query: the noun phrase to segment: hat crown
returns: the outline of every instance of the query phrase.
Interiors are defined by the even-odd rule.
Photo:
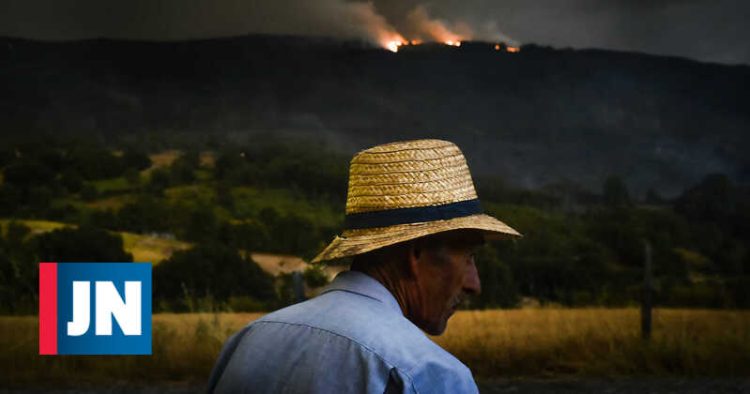
[[[455,144],[442,140],[428,139],[390,143],[373,147],[362,151],[355,155],[350,163],[349,180],[346,207],[346,213],[350,214],[408,208],[442,205],[477,199],[473,181],[463,154]]]

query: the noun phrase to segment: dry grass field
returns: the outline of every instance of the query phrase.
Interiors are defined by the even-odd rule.
[[[36,235],[51,231],[68,226],[68,225],[64,223],[51,221],[41,220],[19,220],[17,221],[29,227],[31,231],[31,235]],[[0,228],[4,234],[7,230],[8,224],[12,221],[8,219],[0,219]]]
[[[124,250],[132,254],[134,262],[150,262],[155,265],[169,258],[174,252],[188,249],[191,244],[174,239],[162,238],[152,235],[145,235],[123,232],[119,232],[123,240],[123,246]]]
[[[693,310],[656,310],[654,317],[654,336],[651,342],[643,342],[639,335],[639,317],[637,309],[522,309],[518,310],[462,311],[453,316],[445,335],[433,339],[468,365],[479,379],[514,378],[613,377],[750,377],[750,312]],[[118,383],[167,384],[178,382],[204,383],[222,344],[230,334],[261,314],[158,314],[153,317],[153,356],[38,356],[37,321],[35,317],[0,317],[0,368],[0,387],[48,386],[75,386]]]
[[[654,310],[653,340],[644,343],[640,335],[640,315],[638,309],[536,309],[473,311],[464,311],[451,320],[446,335],[433,339],[469,366],[476,375],[485,377],[508,376],[541,376],[574,375],[597,376],[668,375],[697,376],[750,376],[750,312],[699,310]]]

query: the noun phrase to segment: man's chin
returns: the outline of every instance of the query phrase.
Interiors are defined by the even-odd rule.
[[[437,321],[431,321],[419,319],[415,319],[409,318],[410,321],[424,332],[432,336],[437,336],[442,335],[445,331],[447,327],[448,320],[452,314],[452,311],[448,311],[445,317]]]
[[[436,323],[425,326],[427,327],[422,327],[423,331],[432,336],[439,336],[443,334],[447,328],[447,317],[446,319]],[[451,316],[449,314],[448,318]]]

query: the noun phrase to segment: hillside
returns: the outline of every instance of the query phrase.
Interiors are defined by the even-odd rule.
[[[0,38],[0,126],[5,136],[26,135],[92,134],[105,140],[189,132],[198,135],[223,135],[243,143],[270,133],[321,140],[346,154],[382,141],[430,136],[454,140],[465,150],[476,174],[495,176],[514,186],[536,188],[550,183],[571,182],[598,191],[607,175],[620,175],[638,196],[650,188],[672,196],[710,173],[723,173],[743,185],[750,181],[750,162],[748,158],[750,118],[750,67],[707,64],[682,59],[598,50],[560,50],[528,45],[518,53],[499,52],[481,43],[465,43],[460,47],[424,46],[393,53],[359,43],[292,37],[250,36],[233,38],[167,43],[100,40],[53,43]]]
[[[234,310],[259,310],[294,302],[295,278],[280,274],[283,291],[276,291],[270,274],[287,273],[305,265],[299,258],[312,259],[342,228],[348,156],[311,144],[254,141],[245,145],[213,147],[209,150],[180,152],[176,147],[148,154],[125,144],[114,149],[91,141],[49,139],[41,143],[14,144],[0,158],[0,221],[5,229],[0,234],[0,313],[23,313],[34,309],[38,261],[161,261],[153,271],[161,286],[154,293],[163,311],[188,311],[230,307]],[[745,308],[750,304],[750,261],[747,247],[750,218],[750,190],[721,175],[711,175],[685,189],[677,199],[665,200],[651,193],[647,199],[632,198],[621,178],[609,177],[601,193],[588,193],[557,187],[537,191],[497,187],[489,177],[476,179],[484,210],[524,234],[522,241],[487,244],[476,255],[483,288],[481,295],[469,301],[472,307],[517,306],[524,298],[572,306],[594,305],[623,306],[638,301],[643,276],[644,240],[652,246],[658,305]],[[305,271],[304,282],[314,288],[342,267]]]

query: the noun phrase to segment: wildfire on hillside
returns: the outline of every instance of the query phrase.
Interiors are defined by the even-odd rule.
[[[417,46],[426,43],[421,40],[416,39],[414,40],[395,40],[389,41],[385,43],[384,47],[392,52],[398,52],[399,49],[404,46]],[[458,40],[448,40],[441,43],[446,46],[460,47],[462,42]]]
[[[494,45],[494,50],[497,51],[503,51],[509,53],[516,53],[520,52],[520,48],[515,46],[511,46],[503,43],[498,43]]]
[[[494,46],[495,50],[510,53],[518,53],[520,48],[507,44],[514,41],[497,30],[489,38],[486,33],[478,33],[469,25],[461,22],[452,24],[442,20],[433,18],[429,15],[426,7],[421,5],[414,8],[405,18],[406,23],[398,30],[389,24],[381,16],[379,23],[372,25],[375,35],[380,46],[392,52],[398,52],[400,48],[408,46],[416,46],[426,44],[440,44],[452,47],[460,47],[462,43],[477,40],[482,43],[488,43],[484,40],[490,39],[488,44],[490,51],[493,46],[492,42],[498,42]]]
[[[460,47],[463,41],[459,40],[450,40],[439,42],[440,41],[430,42],[425,42],[419,39],[408,40],[404,39],[400,39],[396,40],[391,40],[382,44],[382,46],[392,52],[396,53],[403,47],[414,47],[425,44],[440,44],[445,46]],[[486,44],[490,47],[494,48],[495,51],[506,53],[516,53],[520,52],[520,47],[510,45],[503,43],[497,43],[495,44]]]

